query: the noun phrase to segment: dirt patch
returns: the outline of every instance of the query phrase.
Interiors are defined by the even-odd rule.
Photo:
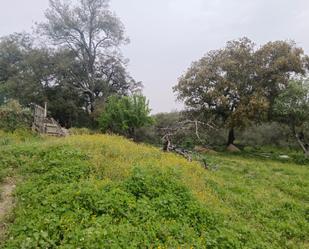
[[[196,146],[194,149],[194,151],[198,152],[199,153],[213,154],[217,154],[219,153],[209,148],[200,146]]]
[[[229,152],[240,152],[241,150],[234,145],[232,144],[230,145],[225,149]]]
[[[0,201],[0,240],[2,239],[5,234],[6,226],[7,228],[7,223],[5,222],[6,218],[6,217],[10,212],[13,207],[14,203],[14,199],[12,195],[13,192],[15,188],[16,187],[15,182],[12,178],[8,178],[1,184],[0,185],[0,196],[1,194]]]

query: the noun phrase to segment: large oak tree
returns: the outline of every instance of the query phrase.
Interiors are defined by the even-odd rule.
[[[308,58],[304,54],[303,50],[297,47],[294,42],[281,41],[271,42],[257,49],[254,43],[247,38],[243,38],[238,40],[228,42],[225,48],[211,51],[198,61],[193,63],[186,73],[179,80],[178,85],[174,87],[179,99],[184,101],[187,108],[196,113],[202,114],[206,119],[215,117],[218,122],[229,128],[228,145],[233,144],[235,139],[234,129],[247,126],[253,122],[260,122],[272,117],[271,110],[275,99],[287,85],[290,79],[298,75],[305,75],[308,62]]]

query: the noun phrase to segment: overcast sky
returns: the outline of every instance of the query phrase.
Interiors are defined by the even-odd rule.
[[[271,40],[285,39],[293,39],[309,54],[309,0],[179,0],[111,0],[111,7],[126,26],[126,31],[131,41],[130,45],[123,48],[124,55],[130,59],[129,70],[136,80],[142,81],[145,87],[143,92],[150,100],[150,104],[154,113],[181,109],[181,104],[176,102],[172,87],[177,83],[177,79],[188,68],[192,61],[197,60],[208,51],[222,47],[226,41],[247,36],[259,45]],[[14,32],[29,31],[34,22],[44,20],[44,11],[48,6],[48,0],[0,0],[0,37]]]

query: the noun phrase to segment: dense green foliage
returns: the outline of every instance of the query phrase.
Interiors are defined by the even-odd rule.
[[[173,154],[165,154],[154,148],[135,144],[119,137],[96,135],[84,135],[61,139],[36,140],[18,144],[9,144],[0,148],[0,173],[23,178],[18,184],[16,192],[17,205],[13,212],[7,238],[3,241],[2,248],[166,248],[298,248],[306,248],[309,229],[307,215],[309,207],[306,198],[309,186],[308,167],[296,165],[292,163],[282,163],[271,159],[251,158],[240,155],[219,154],[206,156],[212,170],[206,171],[196,162],[191,163]]]
[[[95,109],[96,102],[103,101],[113,93],[124,94],[128,92],[130,88],[136,86],[136,82],[129,75],[126,70],[126,65],[120,53],[120,46],[126,44],[128,40],[125,35],[124,26],[119,19],[109,8],[109,0],[93,0],[89,1],[81,0],[77,1],[73,4],[62,0],[57,1],[50,0],[50,5],[45,13],[46,21],[38,26],[41,35],[46,37],[61,48],[65,48],[73,54],[73,63],[66,68],[70,72],[70,79],[67,83],[77,89],[82,95],[85,105],[86,110],[92,113]]]
[[[37,25],[35,35],[41,39],[35,39],[34,35],[23,33],[13,34],[0,38],[0,104],[6,99],[15,99],[25,106],[31,103],[42,105],[47,101],[52,116],[67,128],[74,126],[80,127],[84,126],[91,127],[96,125],[92,113],[113,94],[127,95],[140,88],[140,84],[131,77],[127,71],[127,60],[121,55],[120,46],[126,44],[128,40],[125,35],[124,26],[109,8],[108,0],[76,1],[72,4],[68,4],[67,1],[55,1],[51,0],[49,8],[45,13],[46,18],[45,22]]]
[[[282,123],[286,124],[290,128],[292,133],[296,138],[299,144],[303,150],[305,154],[309,156],[309,145],[305,138],[303,131],[307,128],[309,121],[309,89],[308,82],[294,81],[289,84],[285,91],[278,96],[275,101],[274,108],[274,112],[277,119]]]
[[[18,129],[28,129],[31,127],[32,119],[31,111],[22,107],[18,102],[14,101],[9,101],[9,102],[0,106],[0,129],[1,129],[8,132],[8,131],[12,132]]]
[[[309,120],[309,87],[308,82],[296,81],[292,81],[284,91],[276,98],[275,103],[274,110],[278,120],[294,128],[299,127]]]
[[[224,48],[208,52],[205,56],[198,61],[193,63],[186,73],[180,79],[178,84],[174,89],[177,93],[179,99],[184,101],[185,105],[191,110],[201,116],[206,120],[215,119],[220,127],[226,127],[230,129],[228,144],[233,144],[235,139],[234,128],[239,128],[246,127],[267,120],[273,120],[272,112],[274,101],[287,85],[292,76],[306,76],[308,71],[307,67],[308,59],[303,50],[293,42],[280,41],[270,42],[257,49],[254,43],[247,38],[227,42],[227,44]]]
[[[136,129],[149,125],[154,122],[150,116],[150,112],[149,103],[144,96],[140,95],[132,95],[134,96],[125,97],[111,96],[108,100],[103,112],[99,118],[99,125],[103,132],[109,131],[118,134],[124,135],[132,138],[136,138]]]

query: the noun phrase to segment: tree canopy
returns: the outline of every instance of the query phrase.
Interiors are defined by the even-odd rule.
[[[239,127],[245,127],[249,125],[253,122],[260,122],[269,119],[274,100],[287,85],[290,79],[296,75],[306,75],[308,64],[308,57],[304,55],[303,49],[297,47],[294,42],[280,41],[269,43],[257,49],[254,43],[246,37],[238,40],[228,42],[225,48],[211,51],[198,61],[193,63],[186,73],[179,80],[178,85],[174,87],[179,99],[183,101],[188,109],[199,114],[203,114],[205,118],[215,117],[216,120],[230,129],[228,144],[232,144],[235,138],[234,133],[234,128]]]
[[[72,6],[70,3],[58,0],[50,0],[50,7],[46,12],[47,22],[43,23],[39,25],[39,31],[53,42],[54,45],[67,49],[73,53],[76,70],[72,68],[68,72],[71,77],[71,84],[75,87],[84,95],[88,102],[88,111],[93,113],[95,106],[95,101],[100,98],[105,98],[114,93],[125,93],[136,83],[125,70],[125,62],[120,53],[119,47],[128,41],[125,36],[124,27],[120,20],[110,11],[107,0],[79,0],[77,4]]]
[[[34,103],[41,105],[47,101],[49,109],[53,117],[66,127],[77,126],[87,126],[95,124],[94,119],[96,109],[101,107],[110,95],[124,96],[137,92],[141,89],[141,83],[135,81],[129,74],[127,70],[127,61],[121,54],[121,46],[127,44],[128,40],[125,35],[124,27],[120,20],[112,13],[106,0],[79,0],[72,4],[67,1],[50,0],[50,6],[46,13],[46,22],[37,25],[38,39],[34,39],[34,35],[25,33],[15,34],[0,38],[0,102],[4,102],[9,99],[15,99],[25,106]]]

